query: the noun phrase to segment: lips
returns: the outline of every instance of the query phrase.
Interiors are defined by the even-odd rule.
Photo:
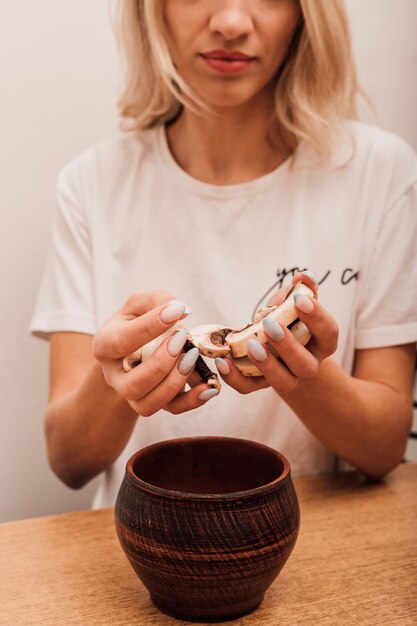
[[[230,61],[253,61],[255,57],[250,56],[245,54],[238,51],[231,51],[217,50],[204,53],[200,55],[207,59],[219,60]]]
[[[256,57],[249,56],[239,51],[232,51],[217,50],[199,54],[201,57],[209,67],[217,72],[224,74],[232,74],[240,72],[248,68],[255,61]]]

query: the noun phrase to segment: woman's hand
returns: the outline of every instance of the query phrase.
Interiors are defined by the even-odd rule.
[[[119,395],[126,399],[135,412],[141,416],[150,416],[162,408],[176,414],[199,407],[219,392],[205,384],[197,384],[188,391],[183,390],[189,380],[199,353],[196,348],[184,353],[183,349],[186,339],[187,332],[183,330],[175,331],[162,342],[148,360],[141,363],[127,373],[123,368],[123,358],[130,354],[161,335],[188,315],[186,305],[173,299],[172,295],[164,291],[134,293],[119,311],[107,321],[95,335],[93,343],[93,353],[96,359],[101,365],[104,377],[108,385],[115,389]]]
[[[280,394],[286,393],[294,390],[299,380],[310,378],[316,375],[323,360],[334,353],[337,347],[338,335],[338,326],[335,320],[318,301],[316,297],[310,298],[304,295],[298,295],[295,300],[296,309],[302,322],[307,326],[311,334],[311,339],[304,348],[286,327],[270,320],[264,320],[264,330],[269,341],[264,345],[252,339],[248,343],[248,356],[262,373],[262,377],[246,377],[241,374],[234,365],[232,359],[216,359],[217,369],[227,383],[241,393],[247,393],[271,386]],[[293,284],[300,280],[307,283],[317,295],[317,284],[312,283],[311,278],[306,279],[304,274],[296,274],[293,279]],[[278,291],[269,304],[280,304],[285,298],[288,288],[283,288]]]

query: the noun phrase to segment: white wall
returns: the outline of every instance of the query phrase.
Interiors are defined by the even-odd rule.
[[[43,439],[42,418],[46,402],[47,374],[47,345],[28,336],[28,325],[48,245],[50,220],[54,204],[54,186],[58,169],[70,158],[92,143],[117,132],[116,99],[120,80],[118,57],[109,18],[109,8],[114,6],[114,0],[20,0],[0,0],[0,81],[1,88],[0,149],[0,266],[1,306],[0,344],[4,356],[0,361],[0,521],[60,512],[88,507],[94,484],[74,493],[59,483],[47,466]],[[359,69],[363,84],[379,109],[381,125],[402,135],[417,149],[417,82],[415,78],[417,63],[417,41],[414,34],[417,17],[417,0],[346,0],[350,14]]]
[[[28,336],[28,326],[49,239],[50,220],[54,205],[54,187],[58,170],[68,160],[92,143],[116,132],[117,122],[115,102],[119,79],[118,56],[110,24],[108,2],[104,0],[23,0],[19,2],[0,0],[0,107],[0,177],[0,263],[1,307],[0,344],[4,356],[0,363],[0,521],[88,507],[94,484],[79,492],[70,491],[54,477],[47,464],[44,446],[42,420],[46,400],[47,378],[47,344]]]
[[[355,54],[360,82],[375,104],[379,114],[379,124],[384,127],[402,136],[417,150],[417,40],[416,36],[417,18],[417,0],[345,0],[350,19]],[[364,109],[363,119],[369,118],[369,112]]]

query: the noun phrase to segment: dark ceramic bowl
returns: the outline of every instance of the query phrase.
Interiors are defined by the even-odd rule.
[[[174,617],[195,621],[217,621],[231,619],[250,612],[261,603],[265,592],[283,567],[295,544],[299,527],[299,508],[287,460],[276,451],[258,443],[239,439],[218,437],[200,437],[165,441],[142,449],[128,461],[125,476],[118,494],[115,510],[116,529],[121,545],[137,575],[149,591],[153,602],[162,611]]]

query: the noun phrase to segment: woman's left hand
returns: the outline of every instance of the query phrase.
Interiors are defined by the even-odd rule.
[[[286,327],[278,324],[275,328],[264,328],[268,341],[264,344],[254,340],[248,341],[248,356],[262,373],[263,377],[247,377],[242,375],[235,366],[230,358],[216,359],[217,368],[225,382],[241,393],[245,394],[271,386],[281,395],[294,390],[300,380],[310,378],[316,375],[319,370],[321,362],[336,351],[338,339],[338,326],[335,320],[316,298],[301,295],[296,298],[296,309],[301,320],[308,328],[311,334],[311,338],[305,347],[300,344]],[[280,290],[274,297],[270,304],[279,304],[285,297],[287,290]],[[303,278],[303,274],[296,274],[293,279],[293,284]]]

